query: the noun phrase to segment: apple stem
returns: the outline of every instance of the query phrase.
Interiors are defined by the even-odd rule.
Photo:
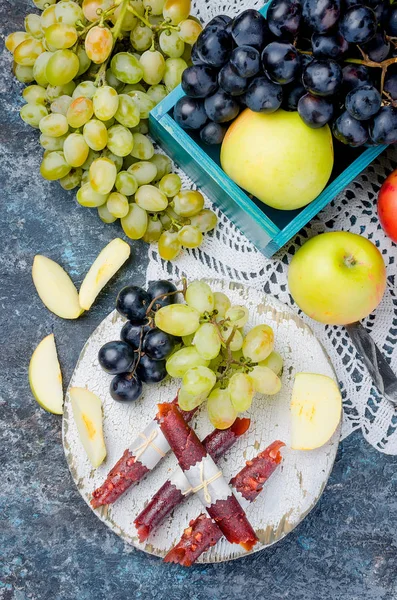
[[[354,266],[358,263],[357,262],[353,256],[351,255],[344,257],[344,264],[349,268]]]

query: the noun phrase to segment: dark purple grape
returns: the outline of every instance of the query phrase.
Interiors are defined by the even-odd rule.
[[[331,101],[326,98],[313,96],[308,93],[300,98],[298,105],[298,112],[305,124],[314,129],[320,128],[327,124],[332,119],[334,112],[334,107]]]
[[[205,63],[200,56],[197,49],[197,43],[198,42],[194,43],[191,49],[191,60],[194,66],[195,65],[201,65],[205,64]]]
[[[152,329],[145,337],[143,347],[143,352],[153,360],[164,360],[170,355],[176,345],[176,341],[173,336],[158,329]]]
[[[303,16],[308,26],[318,33],[325,33],[331,29],[338,21],[341,13],[341,5],[340,0],[302,0]]]
[[[390,7],[385,23],[385,29],[387,34],[392,37],[397,37],[397,5],[395,4]]]
[[[343,76],[341,67],[335,61],[329,60],[313,60],[305,69],[303,73],[302,80],[304,86],[311,94],[321,96],[327,96],[334,95],[338,90],[341,85]]]
[[[384,86],[384,91],[388,93],[393,100],[397,100],[397,72],[389,72],[386,74]]]
[[[207,116],[204,109],[204,105],[203,101],[199,99],[195,99],[184,96],[177,102],[174,108],[174,118],[178,125],[184,129],[200,129],[207,122]]]
[[[225,123],[234,119],[239,114],[239,104],[234,98],[222,90],[218,90],[216,93],[206,99],[204,103],[206,114],[210,120],[219,123]]]
[[[232,36],[237,46],[252,46],[259,50],[262,50],[266,43],[270,41],[270,33],[265,18],[257,10],[249,9],[243,12],[234,19],[232,30]]]
[[[336,60],[342,57],[346,53],[349,48],[348,42],[338,33],[330,34],[322,34],[314,33],[311,42],[312,42],[313,54],[316,58],[330,58]]]
[[[353,90],[346,96],[345,103],[346,110],[356,119],[361,120],[367,120],[377,114],[381,106],[382,98],[378,90],[373,85],[366,85]]]
[[[397,108],[392,106],[383,106],[378,113],[373,119],[370,125],[370,135],[371,139],[376,145],[385,144],[392,144],[397,143]]]
[[[142,394],[142,383],[136,376],[128,373],[124,373],[116,376],[112,381],[110,385],[110,395],[115,401],[122,402],[133,402],[139,399]]]
[[[106,343],[99,351],[98,356],[99,364],[104,371],[110,374],[115,375],[129,371],[133,365],[135,360],[135,356],[134,351],[129,344],[123,341],[114,341]]]
[[[211,20],[210,20],[206,26],[207,27],[215,27],[221,29],[225,29],[225,28],[232,20],[231,16],[225,15],[218,15]]]
[[[135,323],[127,321],[123,327],[120,336],[122,340],[130,345],[134,350],[138,350],[140,346],[141,340],[143,341],[145,334],[151,329],[148,320],[145,324],[139,323]]]
[[[297,50],[292,44],[279,42],[272,42],[266,46],[262,54],[262,62],[266,75],[274,82],[284,85],[295,80],[300,72],[300,56]]]
[[[269,80],[265,75],[254,79],[251,83],[244,97],[246,106],[255,112],[268,113],[273,113],[280,108],[283,97],[283,90],[281,86]]]
[[[219,73],[218,79],[219,85],[224,91],[233,96],[238,96],[244,93],[248,86],[248,82],[246,78],[240,77],[231,64],[227,63],[221,70]]]
[[[307,93],[306,90],[302,84],[298,82],[294,82],[288,85],[283,86],[283,100],[281,106],[284,110],[291,112],[297,110],[299,99]]]
[[[283,38],[288,37],[295,37],[299,30],[302,14],[302,9],[299,0],[272,0],[267,11],[267,22],[270,30],[275,36]]]
[[[203,142],[208,145],[220,145],[225,137],[227,128],[218,123],[210,122],[202,129],[200,133],[200,137]]]
[[[215,92],[218,86],[217,79],[217,70],[207,65],[193,65],[183,72],[181,85],[183,90],[186,95],[192,98],[204,98]]]
[[[215,27],[206,27],[199,36],[197,42],[197,52],[200,58],[207,64],[216,67],[220,67],[228,61],[232,48],[232,37],[223,29],[218,29]]]
[[[260,54],[258,50],[249,46],[239,46],[233,50],[230,59],[230,63],[241,77],[247,78],[252,77],[258,74],[261,67]]]
[[[149,384],[153,384],[158,383],[164,380],[167,375],[166,366],[166,360],[154,360],[146,355],[142,355],[139,364],[137,368],[137,375],[139,379],[145,383]]]
[[[375,14],[372,9],[365,6],[356,5],[348,9],[342,18],[339,24],[340,33],[349,43],[364,44],[370,41],[375,35],[377,27],[377,22]]]
[[[302,71],[314,60],[313,56],[309,54],[305,54],[301,52],[300,51],[301,67]]]
[[[371,60],[375,62],[381,62],[385,60],[388,56],[390,51],[390,42],[386,38],[383,32],[379,31],[367,44],[362,45],[362,48]]]
[[[389,0],[382,0],[380,1],[378,0],[375,6],[371,6],[372,10],[373,9],[377,19],[378,24],[382,25],[383,26],[385,24],[388,17],[389,11]]]
[[[368,140],[369,136],[368,129],[366,124],[352,117],[346,110],[334,122],[332,128],[333,134],[336,139],[345,144],[354,147],[358,147],[364,145]]]
[[[156,300],[152,310],[156,311],[160,308],[176,303],[177,297],[176,293],[177,289],[175,285],[171,282],[167,280],[158,280],[150,283],[147,290],[152,302],[155,298]],[[165,295],[165,296],[160,298],[158,297]]]
[[[368,69],[364,65],[354,64],[348,64],[342,69],[343,79],[342,83],[344,90],[349,91],[356,88],[369,83],[370,81],[370,75]]]
[[[146,320],[146,313],[150,303],[150,297],[144,289],[136,286],[128,286],[123,288],[118,295],[116,302],[116,308],[118,312],[129,320],[135,322],[142,322]]]

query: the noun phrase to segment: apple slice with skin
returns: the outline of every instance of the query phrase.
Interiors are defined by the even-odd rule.
[[[92,265],[84,279],[79,292],[79,302],[81,307],[85,310],[89,310],[102,289],[116,273],[130,256],[131,248],[126,242],[119,238],[116,238],[109,243],[100,253]]]
[[[40,299],[49,310],[58,316],[65,319],[77,319],[83,312],[82,308],[80,307],[78,293],[71,279],[64,269],[56,262],[42,255],[36,255],[34,259],[32,271],[33,281]]]
[[[39,405],[47,411],[59,415],[63,414],[63,400],[62,377],[55,344],[55,339],[53,333],[44,338],[37,347],[32,356],[29,366],[29,381],[32,392]]]
[[[299,450],[312,450],[320,447],[327,443],[337,429],[340,421],[342,409],[342,397],[338,386],[334,380],[324,375],[308,373],[298,373],[295,378],[291,403],[292,432],[291,439],[291,448]]]
[[[74,387],[69,390],[74,419],[76,424],[81,442],[93,467],[96,468],[103,462],[106,456],[106,448],[104,440],[103,430],[102,404],[99,397],[85,388]]]

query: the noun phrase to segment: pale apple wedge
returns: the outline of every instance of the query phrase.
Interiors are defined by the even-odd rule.
[[[116,238],[107,245],[100,253],[92,265],[84,279],[79,292],[79,302],[81,307],[85,310],[89,310],[102,289],[117,272],[129,257],[131,250],[130,246],[120,238]]]
[[[77,319],[83,312],[82,308],[80,307],[78,293],[71,279],[64,269],[56,262],[42,255],[36,255],[34,259],[32,271],[32,278],[38,294],[45,306],[52,312],[58,316],[65,319]]]
[[[37,347],[32,355],[29,367],[29,382],[33,395],[40,406],[50,413],[61,415],[63,412],[63,400],[62,377],[56,349],[54,335],[52,334],[44,338]]]
[[[81,442],[93,467],[96,468],[103,462],[106,456],[106,448],[103,433],[103,427],[102,406],[100,398],[85,388],[74,387],[69,390],[74,419],[76,424]]]
[[[292,431],[291,436],[291,448],[299,450],[312,450],[320,447],[328,442],[338,427],[341,418],[342,408],[342,397],[337,383],[329,377],[320,374],[298,373],[295,378],[292,395],[291,406]]]

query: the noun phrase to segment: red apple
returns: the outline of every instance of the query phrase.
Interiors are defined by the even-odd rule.
[[[397,169],[392,173],[390,174],[383,184],[379,193],[378,200],[378,214],[380,222],[386,234],[397,244]]]

